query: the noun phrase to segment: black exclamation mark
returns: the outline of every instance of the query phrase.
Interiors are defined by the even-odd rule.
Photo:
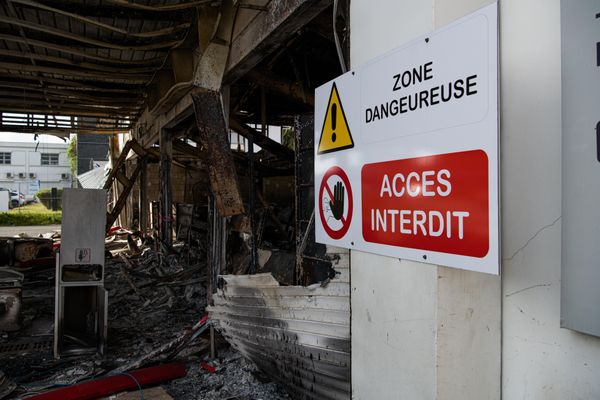
[[[332,135],[332,139],[331,137],[332,142],[335,142],[336,140],[336,135],[335,130],[336,128],[337,106],[335,103],[331,105],[331,117]]]

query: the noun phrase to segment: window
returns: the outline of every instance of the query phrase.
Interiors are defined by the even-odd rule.
[[[10,164],[10,154],[12,153],[0,153],[0,164]]]
[[[0,164],[11,164],[11,153],[9,152],[0,152]]]
[[[43,153],[41,155],[41,165],[58,165],[59,161],[59,154]]]

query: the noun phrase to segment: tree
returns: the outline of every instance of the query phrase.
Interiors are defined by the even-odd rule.
[[[75,176],[77,169],[77,136],[74,136],[70,141],[67,148],[67,155],[69,160],[71,173]]]

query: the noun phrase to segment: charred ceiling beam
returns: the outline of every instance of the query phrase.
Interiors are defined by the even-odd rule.
[[[5,78],[15,83],[24,83],[20,81],[32,80],[47,83],[49,87],[53,87],[57,89],[64,89],[80,91],[87,91],[109,93],[128,93],[131,95],[137,94],[142,95],[142,86],[138,86],[128,85],[123,83],[115,84],[112,86],[104,85],[106,86],[92,85],[71,80],[52,78],[43,76],[27,75],[18,75],[0,72],[0,78]]]
[[[332,0],[280,0],[269,2],[265,11],[260,13],[232,42],[226,71],[225,82],[231,83],[244,75],[275,50],[290,39],[301,28],[331,4]]]
[[[314,97],[312,93],[304,89],[301,84],[296,84],[272,75],[267,75],[255,70],[249,72],[246,76],[248,79],[255,82],[269,91],[283,95],[297,102],[314,107]]]
[[[58,110],[54,108],[39,106],[34,107],[25,105],[25,106],[20,107],[12,102],[4,102],[0,100],[0,112],[21,113],[25,113],[48,114],[54,116],[82,116],[97,117],[115,119],[132,118],[136,116],[136,113],[115,111],[116,110],[107,110],[102,112],[98,111],[92,111],[88,108],[84,107],[77,107],[71,106],[67,107],[63,107]]]
[[[134,60],[136,61],[118,59],[100,56],[96,54],[89,53],[78,49],[72,46],[57,44],[53,42],[20,37],[8,34],[0,33],[0,40],[30,45],[62,52],[109,64],[132,66],[137,66],[152,65],[158,67],[163,62],[163,58],[153,58],[145,60]]]
[[[21,133],[40,133],[58,135],[62,136],[65,135],[67,136],[74,133],[89,134],[103,134],[110,135],[127,133],[128,129],[119,128],[109,129],[83,128],[65,128],[43,127],[39,127],[33,126],[29,127],[0,124],[0,130]]]
[[[14,6],[9,0],[7,0],[6,3],[7,10],[12,19],[19,20],[19,15],[18,15]],[[18,31],[20,36],[25,42],[25,47],[32,51],[34,46],[28,43],[28,38],[22,26],[17,26]],[[45,89],[45,84],[43,80],[38,80],[39,86],[43,89]],[[30,57],[30,61],[33,66],[37,66],[36,60]],[[52,108],[52,104],[48,98],[46,99],[47,107]]]
[[[187,20],[194,9],[169,10],[161,10],[160,12],[127,8],[117,5],[105,2],[91,2],[56,0],[43,0],[43,4],[82,16],[97,18],[121,19],[131,21],[135,20],[150,21],[178,21]],[[35,8],[27,5],[22,5],[22,8],[34,9]]]
[[[214,2],[214,0],[200,0],[188,2],[182,2],[170,4],[162,5],[146,5],[126,0],[106,0],[103,2],[116,5],[127,8],[138,10],[150,11],[157,12],[172,11],[181,10],[192,8],[203,5],[209,4]]]
[[[12,50],[0,49],[0,56],[6,57],[19,58],[34,59],[40,61],[66,65],[74,67],[106,72],[121,73],[124,71],[123,67],[112,67],[107,65],[85,62],[76,62],[69,58],[50,56],[31,52]],[[137,67],[133,66],[131,67],[127,67],[126,71],[130,74],[147,74],[155,71],[157,67]]]
[[[143,105],[143,100],[136,97],[119,95],[119,96],[102,97],[98,96],[89,96],[82,92],[64,90],[48,88],[45,91],[38,87],[23,87],[18,83],[5,83],[0,81],[0,96],[12,97],[24,100],[33,98],[37,99],[46,97],[62,100],[85,102],[101,105]]]
[[[71,128],[107,130],[116,129],[129,129],[131,125],[126,120],[116,121],[112,123],[105,123],[81,122],[81,120],[76,120],[72,117],[68,117],[71,119],[53,119],[49,120],[47,115],[41,116],[30,114],[25,114],[9,115],[5,112],[0,120],[0,124],[5,126],[9,125],[14,126],[27,126],[53,128]]]
[[[205,152],[201,148],[193,146],[189,144],[182,140],[173,140],[173,150],[186,155],[192,157],[200,159],[206,159]]]
[[[86,24],[95,26],[108,31],[122,34],[130,37],[145,38],[151,38],[173,34],[190,27],[190,23],[179,24],[154,31],[138,32],[133,32],[122,29],[115,26],[103,23],[95,19],[89,18],[78,14],[53,7],[31,0],[9,0],[13,3],[30,6],[34,8],[51,12],[68,17]]]
[[[8,92],[0,90],[0,98],[4,101],[10,99],[10,102],[16,106],[20,104],[24,106],[34,105],[40,105],[47,104],[48,100],[55,104],[65,106],[74,106],[90,108],[92,110],[119,110],[138,111],[142,109],[143,105],[134,103],[105,102],[101,104],[96,102],[86,101],[81,99],[75,98],[38,94],[37,95]]]
[[[83,43],[85,43],[102,48],[121,50],[141,51],[163,49],[172,48],[181,43],[181,40],[157,41],[153,41],[150,43],[139,45],[124,44],[108,42],[76,34],[51,27],[45,25],[4,16],[0,16],[0,23],[4,23],[48,34]]]
[[[287,161],[293,162],[294,158],[294,151],[278,143],[259,132],[247,125],[241,122],[234,117],[230,117],[229,122],[230,124],[230,128],[244,137],[253,139],[254,143],[274,155]]]
[[[152,75],[118,73],[120,74],[88,71],[77,69],[60,68],[18,63],[0,62],[0,69],[20,71],[35,72],[54,74],[72,77],[85,80],[93,80],[120,83],[144,84],[149,80]]]

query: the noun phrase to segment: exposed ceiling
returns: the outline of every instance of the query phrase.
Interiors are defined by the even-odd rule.
[[[5,0],[0,3],[0,111],[2,115],[0,130],[31,132],[84,132],[91,129],[96,133],[111,133],[126,130],[139,116],[146,104],[149,86],[158,70],[167,62],[169,52],[183,43],[188,35],[195,32],[196,10],[197,5],[220,2],[212,0],[146,0],[134,2],[129,0],[92,0],[74,1],[30,0]],[[15,115],[9,113],[28,113],[27,117]]]

